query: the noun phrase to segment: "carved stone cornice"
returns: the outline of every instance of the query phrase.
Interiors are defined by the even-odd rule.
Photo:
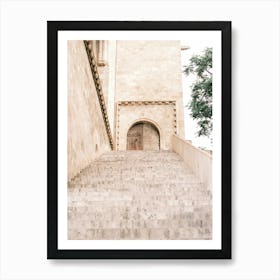
[[[119,106],[134,105],[171,105],[176,106],[176,101],[170,101],[158,100],[156,101],[119,101],[118,104]]]
[[[113,147],[114,149],[113,139],[110,127],[108,115],[106,107],[104,95],[102,89],[102,85],[98,71],[97,62],[96,62],[94,57],[92,54],[92,46],[91,41],[84,40],[84,43],[88,58],[90,66],[93,79],[98,97],[99,103],[100,105],[103,118],[109,140],[110,146],[113,151]]]

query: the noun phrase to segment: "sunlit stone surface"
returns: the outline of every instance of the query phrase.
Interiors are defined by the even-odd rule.
[[[154,240],[165,239],[169,240],[178,239],[212,239],[211,193],[191,172],[184,162],[176,153],[169,151],[125,151],[123,152],[109,152],[104,154],[83,170],[73,179],[68,184],[68,239],[89,239],[147,239]]]

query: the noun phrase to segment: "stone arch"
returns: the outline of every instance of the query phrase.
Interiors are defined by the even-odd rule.
[[[150,120],[146,119],[139,119],[130,124],[126,134],[127,140],[126,149],[129,150],[160,150],[160,139],[161,134],[158,125],[154,122]]]

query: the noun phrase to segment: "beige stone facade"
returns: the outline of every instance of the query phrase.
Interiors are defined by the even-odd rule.
[[[181,70],[180,41],[68,41],[68,239],[76,240],[95,239],[175,239],[212,239],[212,156],[201,151],[182,139],[184,135]]]
[[[181,62],[180,45],[179,41],[117,41],[116,90],[116,100],[117,108],[116,117],[117,121],[116,132],[116,150],[125,150],[125,140],[129,127],[138,121],[145,120],[154,124],[160,132],[161,149],[166,150],[171,150],[172,143],[171,142],[173,133],[184,136],[183,108],[182,99]]]
[[[96,158],[103,153],[110,150],[110,147],[101,109],[97,96],[97,91],[94,83],[93,82],[92,74],[85,47],[83,41],[69,41],[68,44],[68,181],[72,178]]]
[[[172,137],[174,133],[184,137],[184,129],[182,95],[180,41],[152,41],[68,41],[68,180],[74,176],[88,164],[102,153],[111,149],[108,140],[112,139],[113,150],[127,150],[127,135],[130,128],[136,123],[143,122],[155,126],[159,133],[160,150],[172,150]]]
[[[145,102],[132,102],[119,102],[117,105],[117,125],[116,150],[126,150],[127,134],[130,128],[137,122],[141,121],[153,124],[157,128],[159,132],[160,138],[160,150],[172,150],[172,136],[176,131],[176,102],[174,101],[159,102],[155,101]]]

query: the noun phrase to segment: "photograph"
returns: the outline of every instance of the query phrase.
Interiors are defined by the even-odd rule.
[[[212,239],[212,191],[211,184],[212,158],[211,141],[203,147],[193,145],[191,140],[186,140],[184,115],[189,114],[198,122],[196,135],[211,138],[212,122],[212,54],[211,47],[185,61],[187,65],[182,76],[181,52],[189,52],[188,47],[183,47],[180,41],[133,41],[110,41],[68,41],[68,239]],[[189,72],[197,75],[191,90],[186,86],[186,90],[191,92],[184,107],[182,80],[184,74],[187,80]]]
[[[190,30],[142,31],[140,22],[137,31],[110,30],[107,22],[109,31],[102,31],[102,23],[95,23],[97,30],[59,31],[57,38],[57,70],[56,76],[57,88],[57,115],[58,133],[57,137],[58,161],[56,189],[58,204],[53,213],[58,221],[55,235],[57,250],[119,250],[123,249],[155,251],[160,250],[188,251],[194,250],[223,251],[222,215],[230,216],[230,204],[222,214],[222,112],[223,76],[222,33],[218,23],[215,30]],[[230,192],[230,181],[225,187]],[[51,230],[55,228],[49,224]]]

